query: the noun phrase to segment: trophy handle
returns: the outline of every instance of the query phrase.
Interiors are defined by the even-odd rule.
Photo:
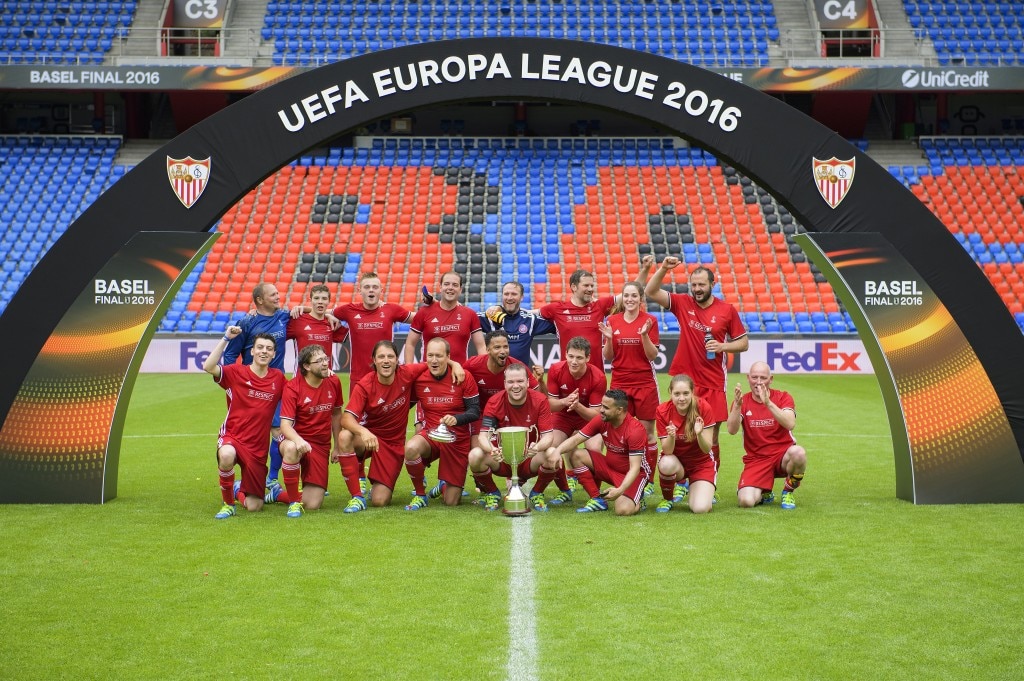
[[[528,428],[527,439],[527,449],[529,446],[529,442],[531,433],[536,433],[536,437],[535,444],[540,441],[539,430],[538,425],[534,424]]]

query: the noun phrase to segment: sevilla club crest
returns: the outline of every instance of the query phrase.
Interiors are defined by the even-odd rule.
[[[201,160],[194,159],[190,156],[183,159],[174,159],[167,156],[167,169],[169,182],[176,195],[185,207],[189,208],[200,198],[208,183],[211,172],[211,157]]]
[[[831,208],[835,209],[845,197],[852,185],[855,169],[855,159],[840,160],[833,156],[831,159],[822,161],[816,158],[813,159],[813,177],[819,192]]]

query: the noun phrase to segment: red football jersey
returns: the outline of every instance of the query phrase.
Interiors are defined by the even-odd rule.
[[[318,387],[312,388],[303,376],[297,375],[287,382],[281,401],[281,418],[292,419],[294,429],[307,442],[329,448],[332,440],[332,417],[335,411],[340,409],[343,402],[342,388],[337,376],[331,373],[327,378],[323,379]]]
[[[648,336],[653,344],[657,347],[659,340],[657,323],[654,317],[647,313],[640,313],[634,321],[630,322],[625,320],[624,314],[616,314],[608,318],[608,324],[612,330],[613,357],[612,364],[612,387],[627,386],[645,386],[657,382],[653,362],[647,359],[639,329],[650,319],[651,328],[648,332]]]
[[[413,391],[412,386],[416,378],[426,370],[426,364],[398,365],[395,380],[389,385],[380,384],[375,372],[365,376],[360,381],[352,386],[346,410],[380,439],[389,439],[404,438],[407,431],[408,417]]]
[[[479,393],[475,379],[470,372],[466,372],[465,380],[460,384],[455,384],[451,370],[446,371],[444,377],[436,378],[427,370],[420,373],[413,383],[414,394],[423,411],[427,429],[433,429],[438,426],[442,417],[446,415],[456,415],[465,412],[464,398],[478,397]],[[459,436],[470,437],[470,424],[448,428]]]
[[[567,300],[544,305],[539,311],[541,316],[554,322],[557,329],[562,358],[564,358],[567,344],[573,337],[581,336],[587,339],[591,345],[590,362],[604,372],[604,363],[601,351],[603,338],[597,326],[607,315],[614,305],[614,296],[607,296],[596,299],[584,306],[578,306]]]
[[[321,346],[329,358],[332,370],[335,363],[333,343],[342,343],[349,335],[348,328],[340,325],[333,332],[327,319],[318,320],[309,313],[304,313],[297,318],[291,319],[288,323],[286,331],[286,338],[293,340],[296,357],[306,347],[313,344],[317,344]],[[298,373],[298,365],[294,369]]]
[[[480,395],[481,411],[485,408],[491,398],[498,393],[504,390],[504,370],[493,374],[488,367],[488,354],[472,356],[463,365],[464,369],[474,376]],[[539,389],[539,384],[529,367],[527,373],[529,390],[533,391]],[[524,365],[519,360],[509,356],[506,364],[517,364]]]
[[[509,401],[507,392],[501,391],[491,399],[483,413],[485,423],[492,418],[497,424],[494,429],[515,426],[530,428],[537,426],[537,432],[530,431],[528,438],[528,444],[535,444],[544,434],[553,431],[553,421],[547,399],[542,393],[528,389],[526,402],[521,405],[514,405]]]
[[[250,365],[232,364],[221,367],[220,380],[214,379],[226,392],[227,414],[220,430],[220,436],[228,435],[237,440],[253,453],[265,452],[270,445],[269,435],[274,415],[287,381],[283,373],[276,369],[269,369],[267,375],[261,378],[253,372]]]
[[[738,311],[731,305],[714,297],[712,304],[706,309],[701,308],[689,294],[671,294],[671,310],[679,321],[680,337],[676,353],[670,366],[670,375],[688,374],[693,380],[696,387],[726,391],[727,353],[718,353],[713,360],[707,358],[704,336],[709,328],[715,340],[723,342],[742,337],[747,333],[740,320]]]
[[[409,317],[409,311],[399,305],[391,303],[381,303],[373,310],[368,310],[361,305],[353,304],[338,305],[333,312],[333,316],[347,324],[349,330],[351,351],[350,366],[350,385],[354,385],[366,375],[373,372],[372,365],[372,351],[377,342],[384,340],[392,341],[394,337],[393,327],[394,323],[404,323]]]
[[[451,360],[461,364],[465,362],[468,355],[468,345],[474,332],[482,330],[479,319],[475,311],[463,305],[458,305],[451,310],[445,310],[436,302],[429,306],[421,307],[416,313],[409,327],[422,335],[422,351],[424,357],[427,343],[434,338],[439,337],[443,338],[449,343]]]
[[[796,441],[792,432],[780,426],[765,404],[756,402],[751,393],[745,393],[741,399],[741,412],[744,448],[748,456],[753,457],[777,456],[793,445]],[[792,396],[784,391],[770,389],[770,400],[781,409],[796,410]]]
[[[684,416],[680,414],[670,399],[660,404],[656,411],[656,426],[658,439],[664,439],[667,435],[667,428],[670,424],[675,426],[677,430],[675,446],[671,453],[682,460],[687,456],[702,457],[708,456],[701,451],[696,439],[688,442],[684,440],[685,430]],[[712,428],[715,424],[710,405],[705,399],[693,398],[698,400],[698,413],[703,422],[705,428]]]
[[[629,469],[629,456],[636,456],[644,457],[647,449],[647,433],[642,423],[632,415],[626,414],[625,419],[618,428],[614,428],[610,422],[603,421],[601,417],[597,415],[578,432],[588,439],[596,435],[602,436],[609,466],[614,470],[623,473],[627,473]],[[646,459],[642,458],[641,467],[645,465]]]
[[[573,376],[566,361],[561,361],[551,366],[548,372],[547,384],[548,394],[555,398],[563,398],[577,390],[580,403],[591,408],[596,408],[600,405],[607,387],[607,381],[605,373],[592,364],[587,364],[587,370],[581,378],[577,379]]]

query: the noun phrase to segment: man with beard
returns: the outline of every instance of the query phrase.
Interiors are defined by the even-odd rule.
[[[727,375],[727,353],[738,353],[746,351],[750,345],[747,333],[734,306],[711,295],[715,280],[712,271],[703,266],[696,267],[689,275],[689,295],[670,293],[661,288],[665,275],[681,264],[677,257],[667,257],[646,284],[645,293],[647,298],[672,311],[679,323],[679,338],[677,350],[669,369],[671,375],[685,374],[693,378],[695,398],[708,401],[715,426],[712,435],[712,454],[720,463],[719,432],[721,424],[728,420],[729,409],[726,397]],[[683,500],[683,492],[678,488],[675,501]]]
[[[505,331],[508,335],[511,356],[531,368],[534,375],[539,381],[543,375],[543,367],[532,364],[531,352],[532,342],[535,336],[555,334],[557,330],[553,322],[540,316],[534,312],[520,309],[524,296],[524,289],[521,283],[513,281],[504,284],[502,288],[502,305],[488,308],[486,314],[480,315],[480,322],[485,334],[501,329]]]

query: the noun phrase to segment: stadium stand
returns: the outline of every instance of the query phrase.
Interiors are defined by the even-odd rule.
[[[52,0],[11,0],[0,4],[0,64],[100,64],[116,39],[126,36],[135,14],[137,3],[133,0],[106,2],[56,2]]]
[[[306,156],[279,170],[225,213],[217,229],[225,234],[185,282],[159,326],[160,332],[220,332],[227,322],[249,309],[251,287],[263,279],[277,283],[287,301],[298,303],[311,282],[326,281],[342,302],[354,299],[356,274],[365,268],[379,271],[387,283],[389,300],[413,307],[421,284],[434,285],[442,272],[452,268],[467,274],[466,302],[477,309],[497,302],[501,283],[514,279],[524,282],[529,305],[569,295],[566,278],[577,266],[597,271],[602,292],[617,290],[636,271],[642,254],[681,254],[689,268],[702,262],[719,272],[716,293],[736,302],[749,329],[755,333],[848,333],[856,330],[828,284],[791,238],[804,228],[765,190],[702,150],[678,146],[675,138],[362,138],[359,145]],[[1024,289],[1024,183],[1018,170],[1024,165],[1024,138],[921,138],[926,164],[890,168],[945,224],[986,273],[1024,330]],[[113,163],[121,138],[114,137],[0,136],[0,166],[5,170],[0,215],[5,227],[1,242],[10,254],[0,272],[0,312],[34,265],[77,215],[128,169]],[[676,330],[674,316],[653,308],[665,332]],[[685,278],[666,282],[678,292],[686,292]],[[214,274],[227,268],[236,274],[228,282]]]
[[[300,2],[269,2],[261,37],[274,45],[274,62],[280,65],[316,65],[393,47],[421,42],[472,37],[542,37],[576,39],[638,49],[703,66],[757,67],[768,63],[768,43],[780,40],[773,3],[744,0],[725,2],[695,0],[591,3],[583,2],[488,0],[453,2],[399,0],[388,4],[342,0],[313,0]]]
[[[940,65],[992,66],[999,65],[1009,66],[1024,64],[1024,4],[1017,2],[953,2],[904,0],[903,5],[909,22],[918,38],[929,38],[933,43]]]
[[[21,283],[48,249],[85,208],[124,173],[124,168],[112,164],[122,140],[118,137],[92,136],[74,137],[30,136],[0,136],[0,167],[4,176],[0,188],[0,222],[4,227],[0,248],[7,254],[2,266],[0,297],[0,312],[4,309]]]

